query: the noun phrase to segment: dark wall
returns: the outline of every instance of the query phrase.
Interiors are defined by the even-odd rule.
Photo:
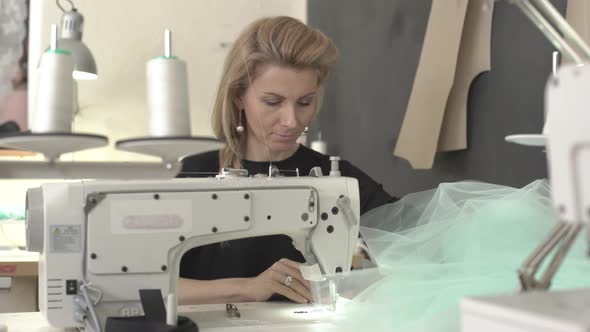
[[[407,161],[392,155],[409,98],[430,10],[431,0],[308,0],[308,20],[310,25],[321,29],[335,41],[341,53],[337,69],[327,84],[322,112],[309,137],[314,138],[314,132],[321,128],[324,140],[329,143],[329,152],[349,160],[383,184],[390,193],[399,195],[435,187],[442,182],[469,179],[520,187],[540,178],[547,177],[546,158],[541,148],[526,147],[505,142],[505,135],[521,133],[540,133],[543,125],[543,95],[545,83],[551,70],[552,46],[517,7],[505,1],[496,2],[493,17],[491,48],[491,71],[478,76],[471,85],[468,107],[468,151],[438,153],[432,170],[413,170]],[[552,3],[564,14],[566,5],[566,0],[553,0]]]

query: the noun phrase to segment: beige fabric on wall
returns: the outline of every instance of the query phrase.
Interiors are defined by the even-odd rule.
[[[422,48],[420,59],[407,109],[394,151],[394,155],[408,160],[413,167],[419,169],[426,169],[432,167],[437,146],[446,103],[453,83],[465,17],[468,5],[468,0],[432,0],[431,10]]]
[[[462,150],[467,148],[467,103],[469,91],[472,82],[480,73],[491,70],[491,57],[490,52],[491,42],[492,19],[494,0],[469,0],[458,57],[454,82],[446,106],[437,150],[440,152]]]
[[[568,22],[584,40],[588,43],[590,43],[590,0],[568,0],[567,5],[566,14],[566,18]]]

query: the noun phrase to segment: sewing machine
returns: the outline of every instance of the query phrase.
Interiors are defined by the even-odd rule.
[[[292,238],[295,247],[303,253],[308,270],[327,275],[349,271],[359,232],[359,199],[357,179],[338,176],[337,170],[328,176],[282,177],[271,176],[247,177],[239,171],[229,171],[212,178],[139,181],[77,181],[46,184],[27,192],[27,233],[29,250],[41,252],[39,267],[39,300],[41,312],[53,327],[85,327],[87,331],[99,332],[107,317],[140,315],[139,289],[160,289],[167,302],[167,323],[176,324],[177,286],[180,259],[185,252],[194,247],[235,239],[284,233]]]
[[[590,65],[590,47],[584,41],[547,0],[509,0],[522,10],[526,16],[534,22],[559,51],[573,63],[560,68],[556,76],[549,79],[545,91],[545,105],[547,113],[547,130],[545,134],[553,205],[558,222],[553,230],[525,261],[518,273],[522,293],[464,299],[461,304],[462,316],[462,331],[467,332],[509,331],[528,332],[538,331],[553,332],[590,332],[590,289],[548,291],[554,276],[582,228],[590,224],[590,122],[588,86],[590,88]],[[544,269],[541,277],[536,280],[535,275]],[[590,232],[588,232],[588,244],[590,247]]]

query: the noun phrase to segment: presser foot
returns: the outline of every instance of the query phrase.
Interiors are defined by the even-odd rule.
[[[537,290],[548,290],[554,276],[563,262],[576,237],[580,231],[582,225],[571,224],[560,221],[552,230],[548,236],[533,252],[525,261],[518,271],[519,280],[522,292]],[[553,257],[538,281],[535,276],[539,271],[542,265],[553,253]]]

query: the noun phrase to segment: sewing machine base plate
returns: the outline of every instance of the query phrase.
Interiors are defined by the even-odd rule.
[[[540,292],[517,293],[498,296],[493,296],[464,299],[461,304],[462,318],[462,332],[494,332],[498,331],[511,332],[590,332],[590,289],[575,289],[571,290]]]

